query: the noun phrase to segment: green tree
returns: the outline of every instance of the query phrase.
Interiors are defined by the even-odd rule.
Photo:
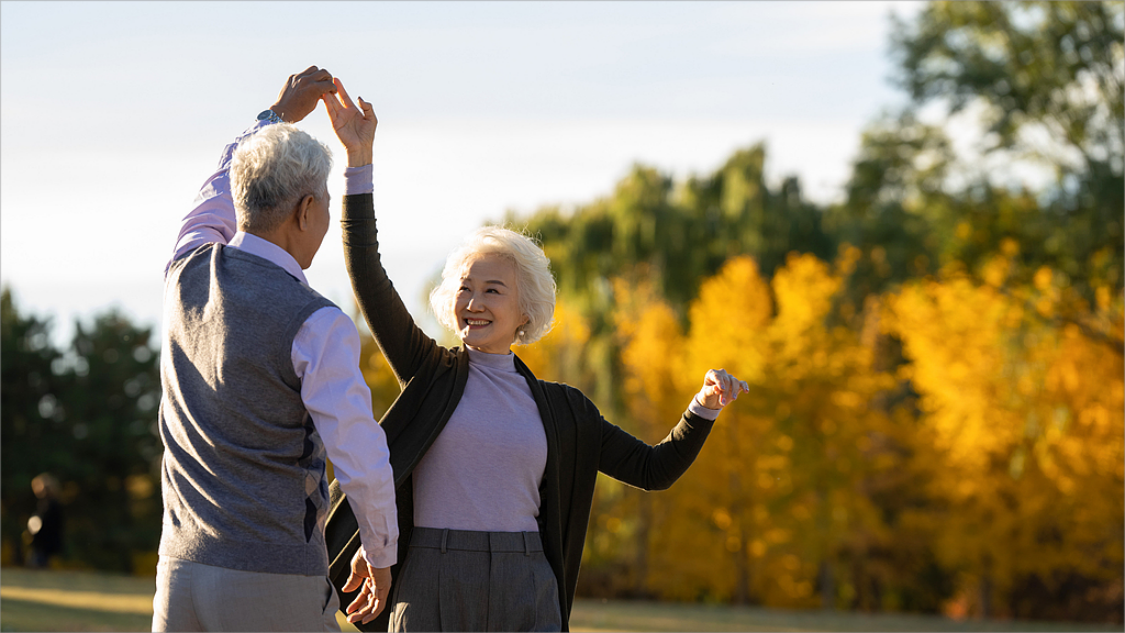
[[[909,279],[932,272],[941,261],[944,244],[949,241],[956,221],[954,203],[942,189],[950,165],[954,160],[949,141],[941,129],[921,122],[909,112],[896,117],[884,119],[872,125],[863,133],[860,150],[845,188],[846,200],[824,212],[824,225],[836,243],[854,245],[861,253],[842,300],[849,305],[848,313],[856,315],[868,296],[877,295]]]
[[[20,314],[7,288],[0,297],[2,344],[2,443],[3,537],[6,548],[17,548],[26,520],[36,505],[29,481],[40,472],[49,471],[60,480],[66,523],[65,559],[100,569],[133,572],[139,555],[154,559],[161,526],[158,465],[162,446],[155,432],[160,393],[157,353],[150,347],[151,329],[139,327],[114,310],[94,317],[91,324],[77,323],[74,338],[64,354],[50,344],[50,320]]]
[[[760,262],[766,275],[785,262],[788,252],[807,252],[830,260],[837,243],[822,229],[822,210],[802,199],[799,179],[789,178],[773,188],[767,184],[764,174],[766,148],[758,143],[736,153],[713,174],[692,176],[680,183],[650,167],[635,164],[629,174],[617,183],[612,194],[566,213],[555,207],[543,208],[525,220],[509,215],[506,221],[524,228],[540,239],[557,278],[560,296],[578,311],[592,332],[585,354],[590,372],[596,377],[594,399],[620,411],[619,393],[612,388],[620,375],[620,346],[614,335],[618,302],[611,279],[644,270],[657,295],[666,298],[682,325],[688,324],[687,306],[694,298],[703,279],[716,273],[729,258],[748,254]]]
[[[991,236],[992,246],[1009,236],[1018,240],[1031,271],[1044,264],[1063,272],[1092,300],[1092,288],[1102,282],[1122,286],[1125,142],[1125,5],[1119,2],[931,2],[912,25],[899,21],[893,30],[893,54],[901,69],[899,81],[919,107],[932,103],[946,103],[951,114],[977,105],[982,113],[987,152],[1002,152],[1016,159],[1032,159],[1053,167],[1056,180],[1040,197],[1037,213],[1026,213]],[[976,183],[977,199],[989,198],[996,183]],[[971,218],[975,231],[980,232],[981,213]]]
[[[59,433],[65,433],[64,419],[56,405],[59,400],[57,370],[61,353],[51,344],[51,319],[29,314],[21,314],[14,301],[10,288],[4,288],[0,294],[0,442],[4,456],[0,462],[0,512],[4,551],[17,563],[22,562],[21,537],[36,502],[30,486],[32,478],[54,466],[57,460],[44,459],[44,454],[56,449]]]
[[[158,466],[163,447],[156,433],[157,413],[161,392],[157,355],[150,346],[152,328],[139,327],[114,309],[94,317],[91,324],[77,323],[74,339],[66,357],[68,368],[62,375],[63,388],[59,406],[64,410],[70,433],[67,463],[54,467],[61,477],[73,488],[68,510],[68,530],[82,538],[74,538],[70,545],[73,556],[98,568],[134,572],[135,555],[155,552],[159,539],[162,509]]]

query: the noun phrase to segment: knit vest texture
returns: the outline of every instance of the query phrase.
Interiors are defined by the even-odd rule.
[[[173,262],[165,281],[163,350],[161,364],[163,393],[158,424],[165,451],[162,465],[163,525],[159,554],[208,565],[255,572],[325,576],[328,567],[323,525],[328,507],[325,448],[301,399],[301,383],[290,360],[293,341],[304,321],[319,308],[335,305],[269,260],[219,244],[207,244]]]

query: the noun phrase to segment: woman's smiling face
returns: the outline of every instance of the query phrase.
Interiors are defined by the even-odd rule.
[[[455,295],[455,309],[460,337],[463,344],[478,351],[495,354],[507,354],[516,338],[517,330],[527,322],[519,306],[516,265],[510,258],[493,253],[475,256],[466,263],[462,270],[459,289]]]

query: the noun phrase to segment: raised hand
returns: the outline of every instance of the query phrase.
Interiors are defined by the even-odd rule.
[[[705,376],[703,386],[699,394],[700,404],[709,409],[719,409],[733,401],[743,392],[749,392],[749,388],[747,383],[736,378],[722,369],[715,370],[711,369]]]
[[[362,590],[353,602],[347,606],[346,610],[348,622],[357,622],[368,623],[380,614],[387,605],[392,580],[390,568],[376,568],[368,565],[362,545],[351,561],[351,573],[343,588],[343,592],[351,592],[362,586]]]
[[[332,76],[327,70],[311,66],[303,72],[290,76],[279,94],[276,102],[271,108],[282,120],[288,123],[296,123],[304,119],[316,106],[318,100],[327,93],[337,91]]]
[[[372,105],[360,97],[358,106],[353,102],[340,80],[336,77],[333,81],[336,89],[334,94],[323,94],[323,100],[337,137],[345,147],[348,155],[348,167],[357,167],[371,163],[373,141],[378,121],[374,114]]]

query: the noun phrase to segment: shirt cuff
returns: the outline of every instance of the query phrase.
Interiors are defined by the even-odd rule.
[[[373,193],[373,165],[370,164],[358,167],[347,167],[344,173],[345,185],[345,195],[368,194]]]
[[[692,400],[688,408],[688,411],[695,415],[711,421],[716,420],[722,409],[712,409],[705,407],[699,403],[698,398],[693,396]]]
[[[364,548],[365,558],[369,565],[375,568],[386,568],[391,567],[397,563],[397,543],[377,552],[373,552]]]

